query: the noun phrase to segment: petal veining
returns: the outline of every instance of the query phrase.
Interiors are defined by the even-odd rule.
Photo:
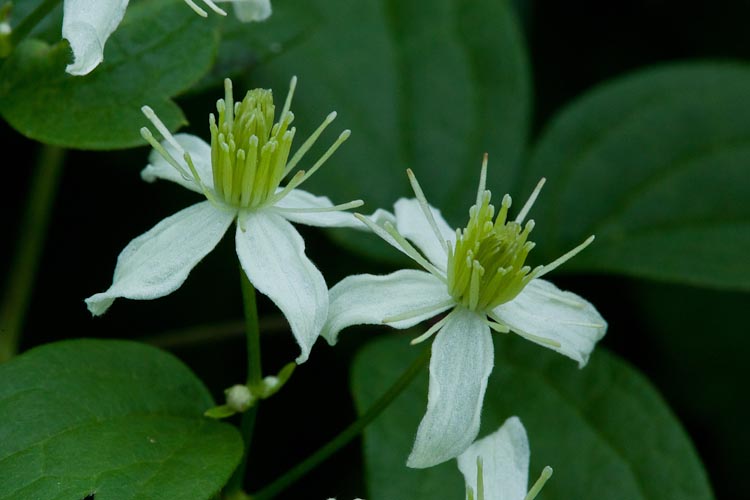
[[[280,215],[267,210],[246,211],[240,214],[236,235],[236,248],[241,265],[254,287],[273,301],[286,317],[293,333],[301,349],[297,362],[301,363],[306,360],[324,324],[328,310],[328,290],[322,275],[304,253],[305,247],[304,241],[294,227]]]
[[[407,317],[386,322],[388,326],[399,329],[408,328],[454,306],[453,302],[446,289],[445,284],[429,273],[417,270],[401,270],[385,276],[357,275],[346,277],[330,290],[329,314],[322,334],[331,345],[337,342],[339,332],[349,326],[359,324],[381,324],[390,318]]]
[[[118,297],[134,299],[151,299],[164,296],[179,288],[195,265],[216,246],[235,217],[235,212],[217,208],[205,201],[186,208],[163,220],[147,232],[131,241],[119,255],[111,287],[104,292],[96,294],[86,299],[89,310],[95,315],[103,314]]]
[[[406,465],[415,468],[427,468],[456,457],[467,449],[474,440],[479,430],[481,411],[488,378],[494,365],[494,353],[490,330],[481,315],[462,308],[454,311],[433,342],[431,356],[427,411],[420,424],[412,451]]]
[[[514,332],[534,342],[554,350],[577,361],[581,367],[585,365],[596,343],[606,334],[607,323],[592,304],[576,294],[561,290],[551,283],[541,279],[533,279],[515,299],[494,309],[493,314]]]

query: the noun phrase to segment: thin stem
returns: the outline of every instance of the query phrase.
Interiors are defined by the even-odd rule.
[[[242,269],[240,270],[245,319],[245,326],[247,345],[248,373],[247,382],[249,387],[256,387],[262,382],[261,352],[259,327],[255,293],[255,289]],[[243,413],[240,428],[244,443],[244,449],[243,458],[226,486],[226,493],[231,494],[243,489],[248,456],[258,409],[259,401],[256,401],[253,407]]]
[[[36,25],[54,9],[60,2],[60,0],[44,0],[39,6],[20,22],[18,26],[14,28],[11,37],[11,46],[14,47],[30,33]]]
[[[284,490],[327,459],[357,436],[389,406],[413,380],[418,375],[429,359],[430,348],[425,348],[422,352],[385,393],[360,417],[330,441],[316,451],[314,453],[258,492],[250,495],[253,500],[269,500]]]
[[[33,290],[33,286],[45,239],[48,223],[56,195],[65,154],[65,149],[43,145],[32,177],[19,237],[11,265],[2,304],[0,308],[0,363],[6,361],[16,354],[25,317]]]

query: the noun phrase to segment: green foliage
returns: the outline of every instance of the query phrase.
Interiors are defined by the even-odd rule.
[[[66,500],[82,498],[95,492],[97,500],[124,500],[133,498],[207,499],[219,491],[239,461],[242,451],[242,440],[234,427],[203,418],[201,413],[214,404],[207,390],[189,369],[171,355],[141,344],[121,341],[76,340],[55,343],[36,348],[0,366],[0,480],[0,499],[38,498]]]
[[[65,73],[65,67],[73,58],[66,40],[51,45],[38,39],[28,39],[18,47],[0,69],[0,114],[19,132],[40,142],[79,149],[118,149],[144,144],[138,130],[147,123],[140,110],[143,105],[149,104],[171,130],[185,123],[184,114],[170,98],[189,87],[208,71],[214,59],[218,41],[217,21],[200,18],[180,1],[158,0],[137,3],[129,8],[121,25],[107,42],[103,63],[87,76],[72,76]]]
[[[750,173],[750,66],[741,64],[692,63],[663,66],[639,72],[601,86],[573,103],[554,119],[535,147],[527,177],[527,192],[542,175],[549,180],[531,215],[539,221],[533,239],[542,241],[536,252],[545,251],[548,258],[567,250],[593,233],[598,238],[592,246],[565,266],[569,270],[619,273],[704,286],[750,290],[750,183],[746,182]]]
[[[484,405],[480,437],[497,429],[508,416],[519,415],[528,431],[531,449],[530,481],[534,480],[545,465],[551,465],[556,472],[543,491],[544,500],[564,500],[595,497],[602,500],[711,500],[713,496],[704,471],[687,436],[661,398],[644,378],[618,358],[599,348],[583,371],[561,356],[515,337],[503,337],[496,334],[496,365],[490,378]],[[419,422],[426,408],[427,376],[425,372],[365,433],[365,455],[371,499],[408,498],[412,500],[443,498],[463,498],[463,480],[454,461],[426,470],[407,469],[405,463]],[[403,336],[392,336],[368,345],[355,360],[352,386],[360,414],[382,393],[417,353]]]
[[[467,218],[468,205],[474,198],[483,152],[489,152],[494,174],[489,180],[491,186],[508,186],[516,176],[526,144],[530,114],[530,79],[524,43],[512,8],[504,1],[482,0],[460,5],[451,0],[431,2],[408,0],[361,2],[321,0],[293,3],[293,10],[287,0],[268,22],[270,26],[285,24],[285,15],[318,20],[303,36],[304,43],[290,44],[286,51],[258,67],[252,76],[252,86],[270,86],[283,91],[294,73],[300,78],[293,108],[299,131],[311,131],[332,108],[340,114],[332,128],[352,128],[352,136],[310,183],[310,191],[324,193],[337,202],[363,197],[366,203],[363,213],[379,207],[390,208],[397,197],[411,194],[405,170],[412,167],[431,202],[445,211],[448,219],[457,224]]]

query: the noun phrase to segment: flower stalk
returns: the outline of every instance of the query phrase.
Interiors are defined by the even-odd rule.
[[[255,387],[262,383],[261,349],[258,317],[255,290],[244,272],[240,269],[241,284],[245,322],[245,330],[247,351],[248,369],[247,383],[248,387]],[[244,445],[243,457],[228,483],[226,489],[227,493],[233,493],[242,490],[253,431],[258,409],[259,401],[256,401],[254,405],[242,414],[240,429]]]
[[[0,312],[0,364],[16,355],[25,317],[33,289],[36,274],[43,248],[49,220],[56,195],[65,155],[65,150],[57,147],[44,145],[41,150],[37,165],[31,181],[30,189],[21,226],[22,230],[14,254]]]
[[[386,392],[381,395],[379,399],[372,404],[365,413],[330,441],[324,445],[307,458],[265,487],[249,496],[254,500],[270,500],[283,491],[327,459],[357,436],[389,406],[411,383],[414,379],[423,369],[429,359],[429,349],[424,349],[420,354],[407,368]]]

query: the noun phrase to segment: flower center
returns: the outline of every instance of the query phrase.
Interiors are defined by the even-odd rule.
[[[274,196],[285,174],[285,169],[295,131],[288,128],[295,116],[287,109],[283,110],[278,123],[274,123],[275,108],[271,91],[264,89],[249,90],[241,102],[233,103],[231,84],[227,85],[225,98],[217,101],[218,121],[212,113],[209,118],[211,137],[211,161],[215,193],[228,204],[240,208],[256,208],[264,205]]]
[[[499,214],[493,223],[495,208],[490,204],[491,192],[483,191],[479,197],[478,203],[471,207],[469,221],[465,229],[457,231],[455,246],[449,249],[447,271],[449,293],[455,300],[471,310],[480,311],[490,310],[515,298],[534,276],[530,267],[524,265],[527,255],[536,244],[526,240],[535,223],[529,220],[523,228],[519,222],[505,220],[512,201],[508,195],[503,198]]]

